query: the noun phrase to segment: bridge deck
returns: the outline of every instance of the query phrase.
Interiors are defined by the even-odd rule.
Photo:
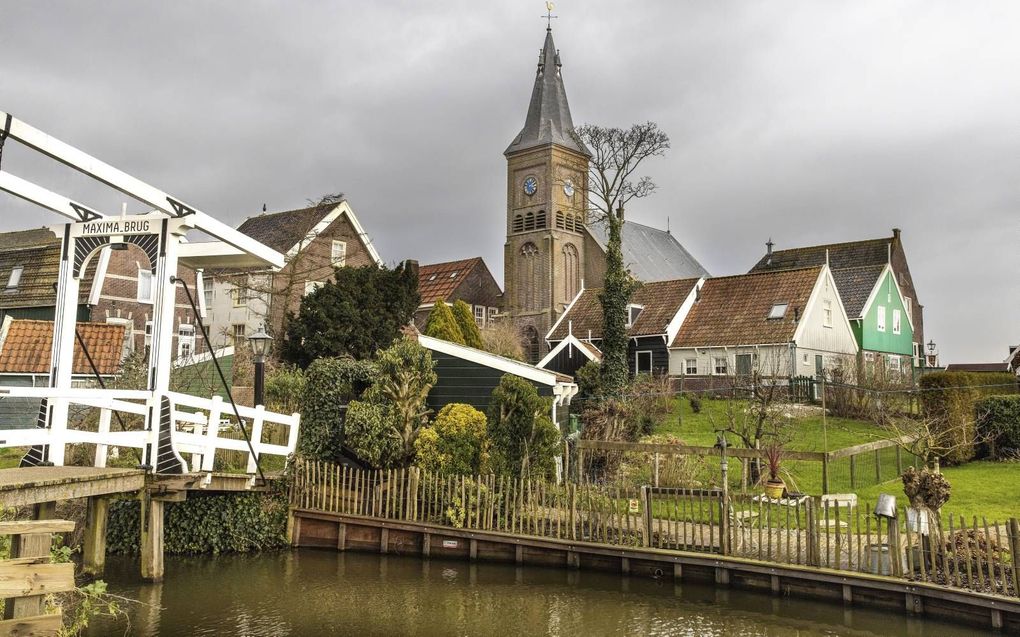
[[[7,507],[20,506],[69,499],[136,491],[145,487],[147,474],[141,469],[62,466],[47,466],[0,469],[0,505]]]

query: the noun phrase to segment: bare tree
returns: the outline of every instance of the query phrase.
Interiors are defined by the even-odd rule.
[[[626,307],[634,288],[634,282],[624,268],[622,253],[622,226],[624,222],[624,208],[630,200],[650,195],[657,187],[649,176],[636,177],[635,173],[642,162],[650,157],[663,155],[670,146],[669,137],[653,121],[634,125],[628,130],[587,124],[574,129],[571,134],[578,145],[589,148],[592,156],[589,165],[588,212],[594,221],[606,223],[608,233],[605,282],[600,297],[604,318],[601,373],[604,388],[609,395],[617,394],[626,386],[628,375],[626,321]]]

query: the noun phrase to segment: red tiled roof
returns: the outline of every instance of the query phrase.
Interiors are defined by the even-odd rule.
[[[419,292],[422,304],[430,304],[441,298],[447,301],[464,280],[469,272],[482,262],[481,256],[462,260],[419,266]]]
[[[785,343],[791,340],[796,330],[798,313],[802,316],[822,267],[754,273],[708,279],[701,289],[700,300],[696,301],[670,347],[726,346]],[[768,318],[773,305],[787,303],[785,315],[777,320]]]
[[[628,330],[628,336],[644,336],[666,334],[666,327],[673,318],[699,279],[689,278],[644,283],[633,293],[629,302],[643,307],[634,324]],[[571,331],[578,339],[586,339],[590,336],[594,339],[601,339],[603,329],[603,313],[600,298],[601,288],[593,288],[584,291],[548,337],[549,341],[558,341],[564,339]]]
[[[0,334],[3,339],[0,345],[0,373],[26,373],[41,374],[49,372],[52,340],[53,322],[36,320],[11,320],[5,323],[7,332]],[[123,324],[77,323],[77,328],[100,374],[111,375],[119,372],[125,332]],[[83,351],[75,338],[73,374],[92,374],[93,372]]]

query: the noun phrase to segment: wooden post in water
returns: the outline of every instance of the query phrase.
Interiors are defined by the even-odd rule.
[[[99,576],[103,574],[105,566],[107,521],[109,500],[103,497],[90,497],[87,502],[86,522],[84,531],[85,535],[83,542],[83,560],[82,567],[84,572],[94,576]]]
[[[147,491],[143,490],[140,500],[141,554],[141,572],[143,579],[153,582],[158,582],[162,580],[164,575],[164,521],[165,501],[154,499]]]

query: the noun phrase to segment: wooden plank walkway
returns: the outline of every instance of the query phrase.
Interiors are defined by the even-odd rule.
[[[108,495],[136,491],[145,487],[146,474],[142,469],[62,466],[46,466],[0,469],[0,505],[7,507],[22,506],[68,499]]]

